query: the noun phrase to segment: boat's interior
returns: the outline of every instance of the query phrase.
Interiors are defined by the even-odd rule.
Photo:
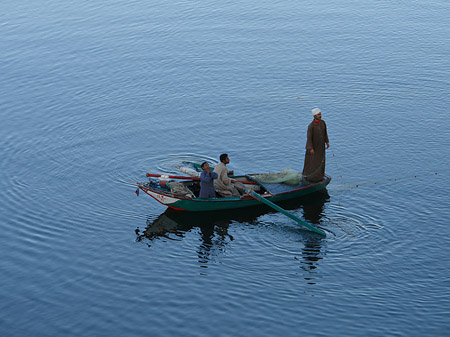
[[[231,178],[236,181],[235,185],[241,194],[245,194],[247,191],[252,190],[256,192],[261,194],[267,192],[266,188],[258,183],[247,176],[237,176]],[[193,194],[197,198],[199,197],[200,189],[200,182],[195,180],[185,181],[183,183]],[[217,198],[223,198],[219,193],[215,193]]]
[[[311,183],[303,181],[293,183],[293,184],[285,182],[262,182],[253,177],[253,175],[244,175],[242,176],[234,176],[230,177],[236,183],[234,183],[239,192],[243,195],[252,190],[260,194],[271,194],[288,193],[292,191],[306,186]],[[164,180],[150,179],[148,186],[169,192],[179,196],[184,196],[190,198],[198,198],[200,191],[200,180],[186,180],[182,181],[178,180]],[[216,192],[216,198],[223,198],[220,194]]]

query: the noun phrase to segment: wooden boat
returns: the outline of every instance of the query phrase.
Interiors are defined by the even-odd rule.
[[[249,207],[261,205],[261,202],[269,201],[275,203],[306,196],[312,193],[325,189],[332,179],[326,175],[323,180],[315,183],[302,181],[294,185],[283,183],[263,183],[254,178],[259,175],[253,174],[229,177],[239,182],[254,192],[244,194],[240,197],[223,198],[219,197],[206,199],[198,197],[200,188],[199,178],[195,177],[187,177],[151,174],[146,174],[150,178],[149,182],[141,183],[137,183],[138,188],[137,193],[141,190],[162,204],[176,210],[195,212],[201,212],[226,210]]]

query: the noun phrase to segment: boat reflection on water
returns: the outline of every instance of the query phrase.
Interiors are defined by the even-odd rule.
[[[185,212],[168,209],[155,219],[147,218],[146,227],[142,232],[138,227],[136,231],[136,241],[147,243],[150,247],[154,240],[164,239],[173,240],[181,240],[186,234],[195,230],[199,232],[201,239],[201,243],[197,251],[200,262],[204,268],[212,257],[224,249],[226,245],[234,239],[228,232],[228,228],[233,222],[255,224],[260,216],[270,213],[276,213],[273,209],[261,204],[261,206],[243,209],[209,212]],[[317,225],[321,220],[325,203],[329,201],[329,195],[326,189],[303,198],[288,200],[278,204],[286,210],[303,210],[303,218],[310,223]],[[302,270],[313,272],[318,261],[322,258],[320,253],[323,239],[317,235],[304,230],[304,247],[302,251]]]

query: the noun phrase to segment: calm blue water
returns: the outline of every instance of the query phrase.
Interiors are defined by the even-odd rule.
[[[426,1],[255,1],[237,2],[209,1],[17,1],[3,0],[0,6],[0,136],[0,336],[441,336],[450,334],[450,204],[448,196],[450,157],[450,25],[450,3],[446,0]],[[235,173],[277,172],[290,167],[301,172],[310,110],[319,105],[329,129],[331,147],[327,153],[327,173],[334,178],[326,193],[285,205],[288,210],[327,232],[326,239],[311,234],[283,215],[262,209],[194,217],[171,212],[145,195],[135,196],[133,182],[145,180],[145,172],[181,173],[175,167],[185,160],[217,160],[220,153],[228,152]]]

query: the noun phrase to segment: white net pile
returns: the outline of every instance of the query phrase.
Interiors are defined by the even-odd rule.
[[[281,172],[277,173],[268,173],[253,175],[252,177],[262,183],[285,183],[291,185],[296,185],[300,182],[301,178],[301,174],[298,172],[291,169],[286,169]]]

